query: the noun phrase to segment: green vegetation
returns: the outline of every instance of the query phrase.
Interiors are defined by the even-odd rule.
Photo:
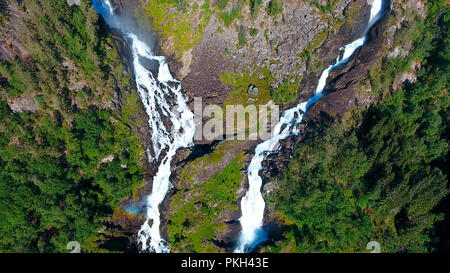
[[[154,1],[149,1],[143,5],[142,11],[138,11],[141,21],[158,32],[164,39],[163,44],[166,44],[170,54],[174,54],[176,58],[180,60],[185,52],[193,47],[200,42],[203,32],[213,14],[222,22],[225,27],[230,27],[233,23],[241,14],[242,6],[248,2],[244,0],[233,1],[229,9],[225,9],[230,5],[230,0],[222,0],[218,1],[211,7],[208,0],[200,7],[196,4],[192,4],[186,1],[172,0],[158,0]],[[261,4],[261,0],[251,1],[256,9]],[[239,35],[239,45],[244,46],[243,42],[242,35]],[[274,10],[278,10],[280,6],[278,3]],[[199,18],[198,23],[192,25],[192,22],[197,22],[197,17]]]
[[[200,40],[212,13],[208,0],[200,7],[197,5],[191,5],[187,2],[178,0],[157,0],[155,1],[149,1],[143,5],[141,21],[150,26],[161,35],[165,38],[167,43],[173,43],[173,45],[170,49],[177,59],[181,59],[183,53],[197,44]],[[199,16],[199,20],[197,25],[193,26],[192,23],[197,16]]]
[[[47,115],[26,113],[12,113],[5,102],[1,101],[2,110],[0,156],[0,190],[2,213],[0,224],[0,251],[43,252],[65,251],[66,244],[73,240],[86,244],[98,238],[93,237],[102,226],[102,222],[110,215],[118,202],[131,194],[132,190],[142,183],[142,149],[136,137],[131,137],[127,125],[116,119],[110,111],[81,111],[75,115],[72,128],[67,128]],[[102,163],[102,159],[112,155],[112,162]]]
[[[258,94],[254,103],[261,105],[265,104],[271,100],[270,93],[270,86],[274,79],[270,71],[267,67],[261,68],[263,69],[258,69],[254,72],[250,74],[248,73],[242,73],[240,74],[231,72],[227,72],[219,75],[219,78],[224,85],[228,85],[232,86],[234,90],[230,92],[228,97],[225,102],[225,105],[246,105],[249,97],[248,91],[248,87],[251,85],[256,86],[259,90]]]
[[[276,80],[268,68],[265,67],[261,69],[257,69],[252,73],[242,73],[240,74],[231,72],[227,72],[219,75],[219,78],[223,84],[232,86],[233,88],[225,102],[225,105],[235,105],[239,104],[246,105],[249,98],[255,99],[254,104],[263,105],[272,100],[276,103],[288,103],[296,99],[298,91],[300,87],[301,78],[292,76],[287,78],[280,84],[276,88],[271,85]],[[256,97],[251,96],[247,91],[250,85],[257,87],[259,91]]]
[[[66,101],[75,101],[78,107],[84,108],[94,101],[100,105],[108,102],[115,93],[115,84],[124,84],[130,81],[130,74],[124,76],[122,71],[129,72],[118,59],[117,50],[105,50],[105,46],[110,48],[120,44],[116,39],[108,35],[106,28],[97,26],[97,14],[88,4],[77,7],[70,7],[63,1],[49,0],[44,2],[28,1],[23,1],[23,5],[28,7],[23,21],[14,26],[22,31],[17,33],[18,38],[27,48],[31,57],[29,64],[18,60],[5,60],[0,63],[0,73],[6,82],[2,84],[2,88],[10,98],[19,96],[23,94],[32,97],[41,94],[43,100],[48,107],[65,110],[71,107]],[[75,87],[75,83],[79,83],[82,87]]]
[[[211,153],[196,159],[188,163],[183,169],[179,182],[181,184],[194,184],[196,176],[200,173],[207,167],[211,165],[216,165],[220,163],[222,159],[224,154],[224,150],[227,146],[222,143],[222,145],[218,146],[216,150]]]
[[[246,28],[244,26],[240,26],[239,28],[238,37],[238,46],[241,47],[247,44],[246,32]]]
[[[326,14],[331,13],[334,9],[336,5],[339,1],[337,0],[327,0],[327,1],[325,5],[321,5],[317,0],[313,0],[310,2],[324,14]]]
[[[300,85],[301,79],[297,79],[293,81],[289,80],[291,79],[286,79],[276,88],[271,88],[271,96],[274,102],[277,103],[287,103],[293,101],[297,98],[297,94],[300,88]]]
[[[242,17],[241,11],[244,6],[249,4],[252,16],[256,16],[259,9],[262,4],[262,0],[252,0],[248,1],[244,0],[231,1],[227,0],[222,0],[216,1],[211,7],[209,0],[206,1],[201,7],[188,1],[178,0],[156,0],[146,2],[143,6],[137,13],[141,22],[159,33],[164,39],[163,43],[170,54],[174,54],[177,59],[181,60],[183,53],[195,46],[201,39],[203,32],[211,17],[213,15],[221,21],[225,27],[230,27],[236,19]],[[282,4],[276,0],[272,0],[267,6],[267,11],[272,17],[282,12]],[[243,32],[239,31],[238,47],[245,45]],[[254,28],[251,36],[257,35]],[[194,24],[191,22],[199,22]]]
[[[301,53],[297,55],[301,60],[306,61],[307,69],[308,72],[312,72],[317,71],[323,69],[323,65],[321,61],[318,59],[318,55],[315,51],[315,48],[316,49],[322,45],[324,41],[328,38],[329,31],[328,29],[324,29],[324,30],[320,32],[315,36],[313,40]]]
[[[322,44],[328,37],[328,29],[324,29],[316,35],[311,43],[306,49],[307,52],[311,52],[317,48],[322,45]]]
[[[234,7],[229,11],[220,12],[219,17],[222,21],[226,27],[229,27],[234,20],[236,19],[239,14],[238,9]]]
[[[236,205],[237,201],[237,191],[241,184],[243,176],[241,172],[243,165],[243,152],[237,157],[230,164],[203,185],[196,185],[193,189],[189,190],[189,197],[182,191],[176,194],[171,204],[171,211],[175,212],[171,216],[167,226],[172,250],[176,252],[216,252],[221,251],[213,245],[211,241],[225,228],[225,224],[219,220],[229,211],[234,211],[238,209]]]
[[[253,17],[256,17],[257,13],[258,14],[260,7],[262,4],[262,0],[250,0],[250,10]]]
[[[244,5],[248,1],[244,0],[238,0],[236,1],[232,1],[232,5],[229,7],[231,8],[226,11],[221,11],[224,9],[219,6],[218,5],[219,11],[217,15],[216,15],[223,23],[226,27],[227,27],[231,26],[234,20],[242,17],[241,11]],[[227,6],[225,4],[224,8]]]
[[[252,37],[255,37],[258,33],[258,29],[256,28],[250,28],[249,33]]]
[[[147,1],[136,13],[142,23],[160,34],[163,38],[162,44],[169,55],[174,54],[176,59],[181,60],[184,53],[192,48],[200,42],[203,32],[210,20],[211,16],[214,16],[222,22],[225,27],[231,27],[237,18],[244,19],[241,11],[246,4],[250,5],[251,16],[255,18],[262,4],[262,0],[235,0],[237,1],[222,0],[216,1],[211,6],[209,0],[205,1],[200,8],[196,1],[193,5],[191,1],[175,0],[156,0],[154,1]],[[279,0],[274,0],[269,2],[266,8],[267,13],[272,16],[276,16],[282,12],[282,4]],[[239,28],[238,35],[238,46],[242,47],[246,45],[243,32]],[[251,35],[256,36],[258,30],[254,27]],[[222,32],[222,28],[218,27],[218,32]]]
[[[225,9],[228,4],[229,0],[218,0],[217,3],[218,8],[221,10]]]
[[[379,92],[377,95],[381,95],[386,90],[394,83],[395,76],[411,69],[412,65],[415,63],[421,64],[421,61],[425,59],[424,65],[428,63],[426,59],[436,47],[436,40],[438,20],[438,15],[441,11],[438,7],[442,4],[439,2],[434,3],[429,3],[429,14],[433,14],[425,20],[418,18],[412,22],[408,27],[403,29],[396,38],[392,47],[401,46],[405,40],[413,41],[415,50],[405,58],[399,58],[382,60],[372,68],[369,75],[369,79],[373,89]],[[448,20],[447,16],[439,20]],[[445,42],[445,37],[441,39]],[[444,61],[442,65],[446,65]]]
[[[1,60],[0,65],[0,208],[0,252],[68,252],[65,245],[70,241],[80,241],[83,251],[100,251],[100,245],[105,238],[98,232],[117,208],[119,201],[128,197],[143,181],[142,161],[145,153],[133,128],[141,121],[136,115],[139,104],[138,98],[127,85],[131,80],[131,72],[122,63],[117,48],[123,46],[122,42],[110,34],[87,0],[70,8],[65,1],[53,0],[23,0],[19,4],[15,1],[6,1],[8,5],[19,5],[21,21],[0,26],[2,34],[10,28],[16,31],[16,37],[26,48],[29,54],[24,60]],[[12,102],[23,98],[31,104],[37,103],[38,107],[30,111],[11,111]],[[116,97],[120,93],[120,102]]]
[[[353,2],[349,4],[349,5],[345,10],[345,16],[350,26],[351,27],[352,27],[356,19],[361,17],[360,10],[361,9],[360,5],[356,2]]]
[[[448,86],[450,78],[450,54],[448,22],[448,6],[444,8],[443,1],[427,2],[429,13],[428,19],[412,26],[419,32],[426,29],[415,41],[416,48],[413,56],[423,64],[416,83],[406,85],[395,93],[388,95],[384,101],[353,117],[353,128],[345,129],[341,123],[329,122],[323,116],[323,123],[316,125],[295,150],[288,169],[279,177],[279,191],[270,197],[271,206],[275,206],[291,224],[284,240],[264,250],[277,252],[284,250],[289,246],[290,251],[313,252],[363,252],[368,242],[374,239],[380,243],[383,252],[429,252],[438,239],[431,233],[436,222],[443,219],[443,215],[433,209],[449,192],[447,183],[448,177],[448,121],[449,105]],[[372,74],[371,82],[380,83],[394,71],[385,67],[402,67],[407,60],[398,58],[385,64],[378,74]],[[376,84],[373,92],[383,93],[384,85]]]
[[[275,16],[281,13],[283,9],[282,8],[282,4],[277,0],[272,0],[268,3],[267,8],[267,13],[271,16]]]

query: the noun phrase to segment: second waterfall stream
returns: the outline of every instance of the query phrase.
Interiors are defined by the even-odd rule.
[[[367,32],[381,17],[383,5],[383,0],[373,0],[370,13],[370,18],[364,36],[341,48],[341,53],[337,59],[335,64],[330,66],[321,73],[314,95],[309,100],[283,112],[279,122],[275,126],[271,138],[260,144],[256,147],[254,155],[249,165],[247,170],[249,186],[248,191],[241,201],[241,205],[242,215],[240,221],[242,229],[235,252],[240,253],[250,251],[260,243],[266,239],[263,229],[262,231],[265,203],[261,193],[262,179],[259,175],[259,172],[262,168],[262,162],[269,154],[277,151],[280,147],[280,141],[290,136],[299,134],[298,126],[301,122],[303,117],[307,112],[310,106],[322,97],[324,88],[330,72],[339,66],[348,62],[356,50],[364,45],[367,39]]]
[[[152,142],[152,151],[148,150],[149,160],[159,162],[159,166],[156,174],[153,178],[153,185],[151,194],[145,200],[147,219],[142,226],[138,234],[138,238],[142,251],[148,251],[160,253],[170,252],[170,248],[167,242],[160,235],[160,216],[159,207],[171,186],[170,180],[171,172],[171,161],[179,148],[192,146],[195,131],[194,114],[187,108],[187,99],[183,93],[179,82],[172,77],[164,57],[154,56],[151,47],[137,36],[136,31],[129,23],[123,22],[115,12],[109,0],[93,0],[93,5],[97,12],[102,15],[110,27],[121,30],[123,36],[129,45],[133,58],[133,67],[135,79],[139,95],[149,118],[149,124]],[[156,78],[141,62],[146,59],[160,64]]]

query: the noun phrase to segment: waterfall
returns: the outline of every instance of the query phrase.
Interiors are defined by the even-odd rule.
[[[242,215],[239,220],[241,224],[242,228],[237,247],[234,251],[239,253],[249,251],[255,248],[261,242],[266,240],[266,233],[262,230],[265,204],[261,193],[262,179],[259,175],[259,172],[262,168],[262,162],[268,155],[279,150],[280,146],[280,141],[290,136],[299,134],[298,126],[302,121],[303,116],[307,113],[309,107],[322,97],[324,88],[330,72],[340,65],[347,63],[357,49],[361,47],[365,44],[367,37],[367,33],[372,26],[378,21],[382,13],[383,0],[374,0],[371,6],[370,17],[364,36],[341,48],[339,53],[344,53],[336,59],[336,63],[323,71],[318,81],[314,95],[308,101],[301,103],[294,107],[285,111],[280,119],[279,123],[275,126],[271,138],[260,144],[256,147],[254,155],[248,167],[248,176],[249,188],[241,202]]]
[[[152,151],[148,149],[149,160],[160,164],[156,174],[153,178],[153,185],[151,194],[145,198],[147,219],[142,226],[138,234],[138,239],[143,251],[150,251],[160,253],[170,252],[170,248],[167,242],[160,235],[160,214],[159,207],[171,186],[170,180],[171,172],[171,161],[179,148],[192,146],[195,131],[194,114],[188,109],[187,100],[182,91],[180,82],[174,79],[170,72],[165,58],[161,56],[154,56],[151,47],[140,38],[128,23],[124,22],[114,13],[114,9],[109,0],[93,0],[93,5],[97,12],[102,15],[110,27],[120,29],[131,50],[133,58],[133,69],[138,92],[149,119],[149,125],[151,136]],[[159,64],[157,79],[141,62],[146,59]]]

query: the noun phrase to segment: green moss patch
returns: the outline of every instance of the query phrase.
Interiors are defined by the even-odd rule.
[[[243,157],[243,152],[226,167],[205,183],[201,185],[197,185],[191,190],[184,192],[180,192],[175,195],[170,207],[173,213],[171,216],[167,226],[172,250],[176,252],[221,252],[211,241],[216,237],[216,233],[225,230],[225,224],[219,220],[226,211],[235,210],[239,209],[236,207],[237,197],[236,193],[240,186],[243,176],[241,171],[244,166]],[[190,197],[193,199],[186,202],[185,199]]]

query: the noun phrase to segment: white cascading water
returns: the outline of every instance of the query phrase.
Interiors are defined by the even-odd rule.
[[[248,167],[248,174],[249,188],[246,194],[241,201],[241,205],[242,215],[240,221],[242,228],[237,247],[234,251],[240,253],[251,250],[266,239],[262,229],[265,206],[265,203],[261,193],[262,179],[259,175],[259,172],[262,168],[262,162],[269,154],[277,151],[280,147],[280,141],[290,136],[299,134],[298,126],[301,122],[309,107],[322,97],[324,88],[330,72],[337,67],[347,62],[357,49],[364,45],[368,36],[366,35],[341,48],[343,55],[338,57],[335,64],[323,71],[317,85],[314,96],[307,101],[299,104],[295,107],[285,111],[280,119],[279,123],[275,127],[271,138],[268,140],[257,145],[254,156],[251,161]],[[367,31],[380,19],[382,11],[383,0],[373,0]]]
[[[109,0],[93,0],[93,6],[105,19],[110,26],[121,30],[130,47],[133,57],[133,69],[138,92],[149,118],[149,123],[152,141],[153,156],[148,150],[149,161],[159,160],[162,152],[166,151],[161,160],[157,173],[153,178],[153,188],[146,201],[147,219],[138,233],[138,239],[143,251],[150,251],[160,253],[170,252],[170,248],[167,242],[160,235],[160,216],[159,207],[171,186],[170,180],[171,172],[171,161],[179,148],[192,146],[195,131],[194,114],[188,109],[187,99],[183,93],[179,82],[172,77],[164,57],[153,55],[151,48],[136,35],[128,24],[124,23],[114,14],[114,10]],[[159,62],[159,69],[157,79],[153,75],[141,62],[141,58]],[[165,124],[170,121],[170,128]]]

